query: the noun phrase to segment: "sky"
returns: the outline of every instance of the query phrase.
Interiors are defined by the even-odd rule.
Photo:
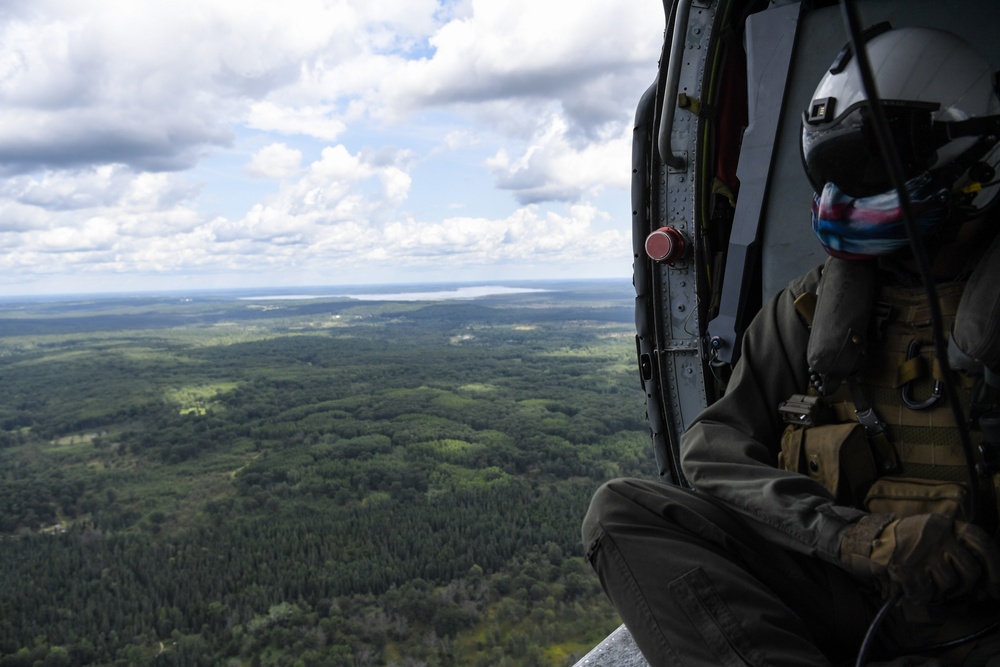
[[[664,24],[662,2],[647,0],[176,0],[154,3],[131,0],[0,0],[0,296],[158,290],[631,277],[629,180],[632,124],[638,99],[655,78]]]

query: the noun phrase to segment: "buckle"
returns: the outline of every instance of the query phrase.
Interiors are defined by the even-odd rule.
[[[805,426],[812,426],[827,421],[828,407],[819,400],[822,397],[796,394],[779,405],[778,410],[786,424]]]

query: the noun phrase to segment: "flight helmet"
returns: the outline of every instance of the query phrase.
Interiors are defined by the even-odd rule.
[[[886,23],[867,31],[865,45],[876,86],[908,182],[925,174],[951,194],[952,202],[971,212],[980,211],[993,202],[1000,191],[996,176],[1000,153],[997,144],[1000,133],[1000,100],[997,93],[997,78],[989,62],[961,38],[942,30],[918,27],[892,28]],[[848,45],[838,56],[821,80],[802,119],[801,150],[806,173],[818,196],[829,182],[850,198],[866,198],[893,191],[893,184],[884,163],[872,125],[870,106],[865,94],[857,62]]]

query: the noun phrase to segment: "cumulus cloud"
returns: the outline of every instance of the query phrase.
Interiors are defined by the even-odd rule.
[[[96,167],[74,170],[48,171],[33,175],[21,175],[0,180],[0,198],[16,205],[39,208],[49,212],[123,208],[147,212],[157,211],[194,198],[198,191],[183,179],[171,174],[135,172],[121,165],[103,165]]]
[[[287,224],[301,225],[305,224],[328,225],[344,222],[381,222],[406,200],[412,179],[395,161],[387,161],[384,155],[370,155],[352,154],[344,147],[339,145],[324,150],[320,159],[310,165],[308,171],[302,179],[283,188],[270,204],[256,206],[245,220],[253,227],[265,219],[287,221]],[[407,155],[401,154],[398,161],[405,163]]]
[[[164,4],[109,0],[99,3],[39,0],[19,19],[0,22],[0,164],[9,172],[121,162],[142,170],[165,170],[189,168],[207,151],[233,143],[232,120],[243,115],[245,102],[296,80],[302,60],[329,46],[337,30],[357,24],[350,7],[307,0],[262,4],[249,12],[242,2],[185,0]]]
[[[562,0],[473,1],[464,3],[296,0],[253,7],[228,0],[183,0],[163,5],[115,0],[85,4],[56,0],[35,0],[32,12],[0,23],[0,164],[8,173],[116,162],[147,170],[180,170],[191,166],[208,152],[234,143],[233,124],[281,134],[301,134],[329,141],[340,139],[350,121],[362,116],[399,121],[424,108],[522,100],[512,115],[522,115],[540,103],[557,101],[569,122],[570,130],[592,137],[606,123],[623,121],[621,97],[634,93],[637,72],[647,78],[660,33],[643,22],[622,20],[630,14],[656,14],[640,0],[586,6]]]
[[[627,251],[627,240],[620,230],[599,229],[604,214],[591,205],[573,205],[557,211],[527,205],[502,218],[462,216],[432,222],[400,217],[397,211],[411,187],[405,151],[392,160],[383,155],[352,154],[342,146],[326,148],[321,157],[303,169],[298,179],[285,182],[268,203],[255,205],[242,219],[203,218],[175,193],[171,177],[130,174],[121,168],[91,175],[93,196],[75,207],[49,208],[48,225],[0,229],[0,241],[15,249],[0,256],[0,269],[45,273],[57,270],[68,262],[116,273],[230,271],[246,274],[304,268],[317,272],[334,267],[352,267],[386,262],[398,269],[493,266],[511,262],[540,265],[578,262],[582,256],[591,261],[610,261]],[[44,192],[60,193],[60,179],[22,179],[20,188],[26,202]],[[173,201],[172,207],[151,206],[152,202]],[[286,147],[273,146],[275,154],[287,151]]]
[[[566,264],[581,260],[607,260],[622,253],[627,244],[626,236],[618,230],[597,230],[593,224],[600,213],[591,205],[570,206],[565,212],[543,211],[534,206],[522,207],[505,218],[496,220],[467,217],[450,218],[437,223],[421,223],[411,220],[394,223],[387,227],[383,236],[385,242],[371,251],[374,256],[399,257],[414,264],[446,260],[457,265],[490,265],[512,261],[518,263],[545,263]]]
[[[301,151],[293,149],[282,143],[273,143],[263,148],[253,155],[246,167],[247,171],[256,176],[277,179],[285,179],[295,175],[299,172],[302,155]]]
[[[656,29],[658,13],[639,3],[592,5],[585,8],[560,2],[500,2],[472,1],[470,15],[444,24],[429,40],[434,49],[433,57],[408,61],[388,72],[379,89],[385,103],[378,113],[406,115],[425,107],[452,106],[506,137],[500,148],[486,164],[494,175],[497,187],[511,191],[520,204],[548,201],[576,201],[606,185],[623,186],[630,170],[631,122],[639,95],[652,80],[662,29]],[[622,22],[622,15],[645,16],[652,20]]]
[[[567,107],[604,111],[574,114],[578,120],[605,122],[621,115],[613,94],[622,92],[614,77],[605,76],[647,64],[660,40],[660,32],[636,22],[622,20],[626,15],[655,15],[645,3],[633,0],[622,3],[591,3],[516,1],[499,3],[488,0],[474,0],[470,16],[445,23],[429,40],[435,54],[430,58],[408,61],[386,78],[382,91],[392,103],[403,109],[433,104],[478,102],[516,98],[568,100]]]
[[[607,185],[626,187],[630,177],[631,129],[617,137],[611,137],[604,141],[581,144],[570,140],[565,119],[554,115],[520,156],[512,159],[503,148],[486,162],[496,179],[498,187],[511,191],[521,204],[527,204],[553,200],[566,201],[577,201],[586,193],[596,194]]]
[[[386,277],[396,268],[497,267],[502,263],[570,265],[584,253],[603,261],[632,256],[621,228],[591,202],[611,187],[627,195],[631,125],[635,102],[653,77],[662,33],[662,9],[643,0],[614,4],[560,0],[292,0],[248,6],[235,0],[182,0],[162,5],[121,0],[81,3],[68,0],[35,0],[29,5],[0,5],[0,244],[0,269],[22,274],[64,272],[187,275],[230,272],[317,275],[334,265],[343,279],[359,266],[386,261]],[[483,197],[471,184],[491,184],[505,195]],[[416,188],[437,188],[442,195],[413,197]]]
[[[315,106],[296,107],[280,106],[270,101],[263,101],[254,104],[250,107],[246,123],[249,128],[267,131],[275,131],[282,134],[300,134],[333,141],[347,129],[346,123],[333,115],[333,110],[328,106]]]
[[[198,226],[200,218],[190,205],[198,191],[175,175],[159,173],[135,173],[122,166],[106,166],[75,172],[46,172],[36,176],[21,176],[0,181],[0,231],[6,250],[0,257],[4,266],[22,269],[48,271],[52,268],[49,260],[42,261],[39,266],[31,266],[32,258],[55,253],[67,255],[62,260],[63,269],[67,263],[91,263],[98,251],[117,251],[139,246],[153,239],[171,239]]]

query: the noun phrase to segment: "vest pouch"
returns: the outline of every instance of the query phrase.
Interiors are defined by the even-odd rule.
[[[876,468],[864,427],[857,422],[804,427],[789,425],[782,434],[782,450],[778,458],[779,467],[809,476],[821,484],[842,504],[859,507],[877,476]]]
[[[872,486],[865,499],[865,506],[868,511],[874,513],[890,513],[899,518],[929,513],[938,513],[957,520],[967,521],[969,499],[968,488],[962,483],[924,479],[896,477],[884,477],[877,480]]]

